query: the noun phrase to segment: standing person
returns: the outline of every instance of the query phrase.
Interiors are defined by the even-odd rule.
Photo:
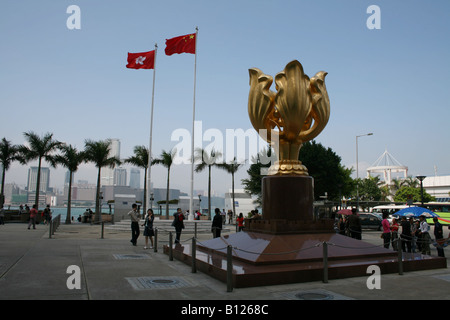
[[[389,213],[385,212],[383,214],[383,218],[382,222],[383,232],[382,236],[384,245],[384,248],[389,249],[391,234],[390,225],[388,219]]]
[[[175,243],[180,243],[180,240],[182,229],[184,229],[184,221],[183,223],[184,218],[181,208],[177,208],[177,212],[173,214],[174,218],[172,225],[173,226],[175,227],[176,235]]]
[[[4,221],[4,210],[3,206],[1,207],[0,208],[0,225],[4,225],[5,224]]]
[[[394,251],[398,251],[400,249],[398,243],[398,233],[399,225],[396,219],[394,218],[392,219],[391,234],[391,240],[392,246]]]
[[[350,215],[349,220],[349,228],[352,239],[353,238],[360,240],[362,239],[362,232],[361,225],[361,221],[357,213],[355,208],[353,208],[352,211],[352,215]]]
[[[144,231],[145,241],[145,245],[144,249],[149,249],[153,248],[153,239],[154,233],[153,226],[154,216],[153,211],[152,209],[148,209],[145,218],[143,226],[145,227]],[[150,237],[151,245],[149,248],[148,246],[148,241]]]
[[[211,232],[213,233],[213,237],[216,238],[221,236],[222,224],[223,222],[221,213],[219,208],[216,208],[215,211],[215,215],[213,219]]]
[[[429,226],[426,221],[425,216],[421,215],[419,218],[420,222],[420,229],[419,233],[421,236],[421,248],[422,254],[425,254],[430,255],[430,242],[431,238],[429,234]]]
[[[411,237],[412,239],[411,230],[411,225],[409,221],[408,222],[406,218],[404,215],[401,219],[401,223],[402,231],[401,236],[400,236],[402,240],[402,251],[405,252],[411,253]],[[405,247],[406,245],[407,250],[406,252]]]
[[[137,244],[137,240],[140,234],[140,226],[139,228],[140,215],[138,211],[137,204],[132,204],[132,210],[127,214],[130,216],[131,220],[131,226],[132,238],[130,241],[135,247]]]
[[[43,212],[44,224],[46,224],[50,223],[51,219],[51,216],[50,205],[47,205]]]
[[[409,222],[410,222],[411,230],[411,238],[412,236],[411,243],[411,252],[414,253],[417,247],[417,226],[415,222],[414,221],[413,217],[410,217]]]
[[[437,244],[436,249],[437,247],[438,256],[441,257],[445,257],[444,252],[444,250],[441,244],[443,244],[443,240],[444,240],[442,224],[439,222],[437,217],[435,217],[433,218],[434,224],[434,235],[436,239]]]
[[[244,218],[242,213],[241,212],[237,218],[236,217],[236,221],[238,224],[238,232],[242,231],[244,228]]]
[[[30,226],[33,225],[33,229],[36,229],[35,225],[36,223],[36,217],[38,214],[38,212],[36,208],[36,205],[33,205],[31,210],[30,211],[30,218],[28,226],[28,229],[30,229]]]

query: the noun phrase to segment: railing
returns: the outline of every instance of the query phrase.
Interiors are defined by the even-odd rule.
[[[49,225],[49,237],[50,239],[60,225],[61,223],[61,215],[59,214],[54,218],[50,220]]]

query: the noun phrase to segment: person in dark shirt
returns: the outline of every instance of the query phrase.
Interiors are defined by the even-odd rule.
[[[408,222],[405,216],[401,217],[401,222],[402,232],[400,237],[402,242],[401,244],[403,253],[404,252],[408,252],[411,253],[411,238],[412,240],[411,233],[411,225],[409,221]],[[405,249],[406,246],[407,251]]]

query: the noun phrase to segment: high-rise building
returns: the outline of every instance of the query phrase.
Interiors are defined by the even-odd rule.
[[[130,171],[130,187],[134,189],[140,189],[140,176],[141,170],[137,168],[131,168]]]
[[[127,170],[124,168],[120,168],[120,167],[114,169],[114,186],[126,186],[127,184]]]
[[[45,192],[49,191],[50,185],[50,169],[47,167],[41,167],[40,180],[40,192]],[[36,190],[37,183],[38,167],[30,167],[28,171],[28,177],[27,188],[28,192],[35,192]]]
[[[114,185],[114,168],[104,167],[101,170],[101,185],[104,186],[110,186]],[[118,139],[108,139],[111,141],[110,150],[108,157],[115,157],[119,159],[120,159],[120,140]]]

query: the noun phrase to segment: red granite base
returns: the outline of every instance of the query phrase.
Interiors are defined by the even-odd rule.
[[[240,232],[230,235],[197,243],[196,260],[197,269],[221,281],[226,282],[226,271],[227,262],[226,253],[228,244],[233,247],[233,287],[238,288],[315,281],[323,280],[323,242],[328,243],[328,279],[336,279],[360,276],[367,276],[367,268],[371,265],[379,266],[382,274],[398,272],[398,253],[379,246],[374,246],[363,241],[332,233],[294,234],[272,234],[249,232]],[[446,259],[418,254],[404,254],[403,261],[403,268],[404,272],[439,268],[446,268]],[[173,257],[190,265],[192,261],[191,246],[176,244],[173,248]],[[168,254],[168,247],[164,246],[164,252]]]

